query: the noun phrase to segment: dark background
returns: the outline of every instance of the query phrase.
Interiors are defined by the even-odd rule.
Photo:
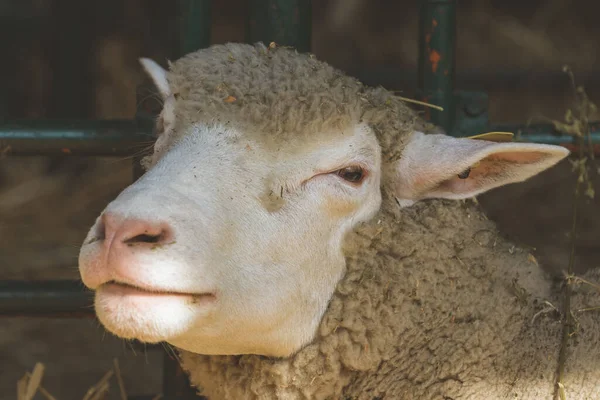
[[[133,118],[136,108],[136,86],[145,80],[137,57],[152,57],[163,65],[177,53],[177,14],[171,1],[143,0],[105,0],[97,2],[72,0],[0,0],[0,118]],[[568,80],[560,70],[566,63],[573,68],[577,81],[585,87],[592,100],[600,99],[600,34],[595,1],[540,0],[467,0],[458,2],[457,86],[462,89],[485,90],[489,95],[491,121],[524,123],[528,120],[562,119],[573,101]],[[131,160],[120,158],[38,157],[12,157],[8,154],[0,158],[0,279],[77,279],[77,249],[97,215],[109,201],[131,182]],[[16,398],[16,381],[39,360],[47,365],[43,385],[59,399],[79,399],[112,365],[113,356],[119,358],[127,390],[131,394],[160,392],[162,359],[160,351],[134,352],[128,344],[109,335],[94,320],[1,319],[0,324],[0,398]],[[418,16],[417,1],[357,0],[314,0],[313,9],[312,51],[317,57],[349,73],[411,96],[416,85]],[[567,266],[573,186],[576,180],[567,161],[525,183],[498,189],[478,198],[490,216],[513,241],[536,248],[535,255],[550,273],[557,274]],[[598,200],[581,199],[581,228],[577,241],[577,271],[600,266],[600,217]],[[243,0],[214,0],[212,42],[245,41],[247,2]],[[118,398],[114,380],[110,398]]]

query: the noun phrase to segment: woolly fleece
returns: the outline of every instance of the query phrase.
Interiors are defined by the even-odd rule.
[[[347,272],[339,282],[314,341],[287,359],[273,359],[256,355],[228,356],[205,356],[181,351],[182,363],[193,381],[209,399],[530,399],[551,398],[555,393],[555,377],[563,324],[557,311],[535,314],[547,308],[545,300],[560,308],[559,291],[528,254],[504,240],[476,206],[467,202],[425,201],[401,210],[390,192],[392,184],[388,169],[391,161],[399,159],[407,137],[415,129],[429,129],[406,105],[385,90],[368,88],[310,55],[302,55],[284,48],[232,44],[216,46],[187,55],[171,65],[168,78],[176,99],[175,112],[181,128],[198,121],[228,123],[250,135],[269,136],[274,150],[283,150],[288,144],[363,121],[372,126],[382,147],[384,166],[382,185],[383,202],[379,215],[354,230],[345,240]],[[599,399],[600,375],[600,319],[595,312],[577,314],[579,330],[569,352],[566,370],[566,391],[569,399]],[[582,286],[574,292],[573,308],[600,305],[600,294]],[[597,282],[600,272],[590,272],[586,278]]]
[[[484,399],[552,399],[562,328],[559,315],[554,311],[533,316],[546,307],[545,300],[559,307],[558,288],[552,285],[532,258],[503,239],[475,205],[445,201],[429,201],[400,212],[387,195],[387,201],[380,215],[347,238],[347,272],[337,288],[314,341],[289,359],[276,360],[253,355],[213,357],[182,353],[184,368],[191,372],[191,380],[202,387],[209,399]],[[576,344],[570,348],[566,371],[566,392],[569,399],[598,399],[600,383],[599,349],[600,329],[598,314],[582,313],[577,315],[580,325]],[[600,303],[600,296],[588,288],[580,287],[572,304],[575,309]],[[596,271],[586,278],[598,282],[600,274]]]

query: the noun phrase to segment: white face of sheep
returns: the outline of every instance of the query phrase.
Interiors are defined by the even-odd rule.
[[[356,224],[374,217],[381,205],[380,181],[390,179],[401,205],[428,198],[466,198],[505,184],[521,181],[555,164],[569,153],[562,147],[531,144],[501,143],[413,133],[401,159],[391,169],[391,176],[382,177],[381,148],[369,126],[359,124],[335,135],[327,134],[287,154],[272,151],[238,131],[199,123],[188,128],[183,140],[171,145],[174,101],[163,69],[147,59],[142,62],[166,101],[163,111],[164,131],[157,142],[150,171],[111,202],[92,228],[81,249],[79,267],[84,284],[96,292],[95,309],[102,324],[117,336],[149,342],[165,341],[190,351],[205,354],[257,354],[286,357],[311,341],[345,267],[342,245],[344,235]]]

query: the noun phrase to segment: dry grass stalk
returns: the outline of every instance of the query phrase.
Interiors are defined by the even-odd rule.
[[[589,168],[588,161],[594,161],[594,153],[589,124],[589,116],[597,110],[596,106],[589,99],[583,87],[576,86],[573,74],[569,66],[564,66],[563,71],[569,75],[575,98],[575,107],[566,111],[565,122],[552,121],[555,129],[563,133],[573,136],[578,145],[579,151],[577,160],[572,162],[573,170],[577,175],[573,201],[573,214],[571,230],[571,247],[564,287],[563,322],[563,334],[559,354],[555,396],[559,396],[561,400],[566,400],[566,388],[564,382],[564,376],[569,338],[577,334],[578,324],[571,308],[571,300],[572,286],[578,280],[573,274],[578,223],[578,204],[582,191],[582,187],[586,186],[585,195],[593,199],[595,193],[589,175]],[[590,282],[584,282],[596,287],[598,286]]]
[[[109,386],[108,382],[113,375],[115,371],[111,369],[104,375],[98,383],[90,388],[87,392],[83,399],[84,400],[101,400],[108,390]]]
[[[56,398],[40,385],[43,377],[45,368],[43,364],[38,362],[31,373],[27,372],[25,374],[17,383],[17,400],[32,400],[38,392],[44,396],[48,400],[56,400]]]
[[[122,400],[127,400],[127,395],[125,389],[124,383],[122,378],[118,361],[119,360],[115,358],[114,360],[113,358],[114,369],[116,373],[116,376],[120,393],[121,397]]]
[[[35,395],[41,383],[43,377],[44,371],[44,365],[38,362],[34,367],[30,377],[29,376],[28,382],[25,393],[25,400],[31,400]]]
[[[47,400],[58,400],[52,395],[40,384],[37,389],[38,392],[43,395],[46,399]],[[30,373],[26,373],[26,375],[28,378],[32,375]]]
[[[406,102],[428,107],[435,109],[439,111],[443,111],[444,109],[440,106],[435,105],[421,101],[416,100],[396,95],[393,96],[405,102]]]
[[[28,381],[28,377],[26,375],[17,381],[17,400],[23,400],[25,399],[27,386]]]
[[[17,400],[32,400],[37,393],[41,394],[46,400],[58,400],[54,396],[49,393],[41,384],[45,368],[43,364],[38,362],[35,366],[32,372],[26,372],[23,376],[17,383]],[[121,400],[127,400],[127,395],[122,377],[118,360],[116,357],[113,361],[114,368],[107,371],[103,377],[94,385],[88,389],[82,400],[104,400],[110,388],[110,380],[114,375],[118,384]],[[152,398],[155,400],[159,400],[163,398],[163,394],[161,393]]]

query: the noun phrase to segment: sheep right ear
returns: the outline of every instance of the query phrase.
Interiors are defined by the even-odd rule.
[[[456,138],[442,134],[425,134],[421,132],[413,132],[401,156],[394,166],[394,184],[395,194],[401,206],[407,206],[422,199],[432,198],[461,199],[469,198],[504,185],[524,181],[551,167],[570,154],[569,150],[561,146],[531,143],[507,142],[498,143],[494,141],[469,138]]]
[[[140,58],[140,62],[142,66],[148,74],[156,86],[163,100],[167,98],[172,94],[167,78],[167,71],[154,61],[150,59],[146,58]]]

